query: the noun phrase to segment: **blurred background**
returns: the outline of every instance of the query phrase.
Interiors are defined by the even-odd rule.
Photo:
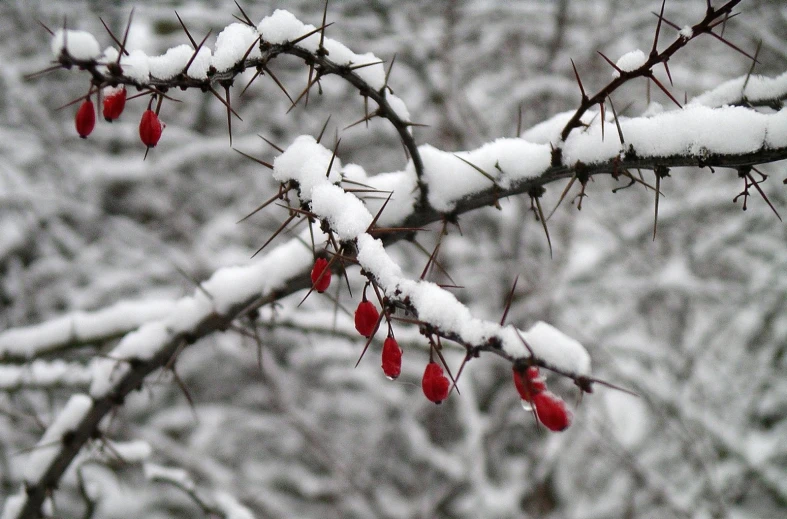
[[[380,338],[354,370],[362,345],[347,314],[355,304],[343,288],[338,307],[328,297],[313,295],[298,309],[303,292],[262,310],[258,321],[202,340],[179,355],[178,372],[195,408],[170,373],[155,375],[105,425],[108,439],[120,443],[118,449],[96,440],[68,473],[54,497],[56,517],[220,517],[216,510],[206,512],[177,484],[145,479],[154,466],[184,469],[206,503],[233,497],[260,518],[497,518],[594,519],[675,518],[779,519],[787,508],[787,257],[785,226],[756,195],[745,212],[732,200],[744,187],[734,171],[675,169],[662,186],[657,240],[652,241],[654,196],[639,185],[613,194],[624,183],[600,176],[590,183],[580,212],[567,198],[549,221],[554,259],[525,196],[464,215],[441,244],[440,263],[460,288],[454,292],[477,316],[499,321],[515,277],[520,277],[507,321],[524,329],[543,319],[581,341],[591,353],[596,376],[639,393],[639,399],[601,386],[581,401],[566,381],[549,380],[575,411],[575,424],[564,433],[549,433],[520,407],[508,364],[488,354],[466,366],[456,393],[438,407],[422,397],[419,380],[428,355],[424,339],[404,326],[395,329],[404,349],[403,374],[395,383],[385,379],[379,367]],[[268,171],[230,149],[224,107],[208,93],[171,92],[181,103],[165,102],[160,116],[168,127],[146,160],[136,129],[147,99],[131,100],[119,122],[100,122],[87,141],[77,138],[73,121],[76,106],[56,110],[89,90],[88,77],[73,70],[24,79],[51,64],[50,37],[37,22],[92,31],[104,47],[112,44],[98,18],[121,35],[132,6],[136,8],[127,46],[155,54],[188,41],[175,16],[175,9],[198,41],[211,29],[208,46],[239,11],[232,2],[5,0],[0,12],[0,329],[31,325],[78,310],[96,310],[121,301],[176,299],[220,267],[247,263],[287,214],[275,206],[236,223],[276,191]],[[415,141],[447,150],[473,149],[494,138],[515,135],[520,105],[523,129],[577,106],[579,93],[569,59],[574,59],[587,91],[595,92],[612,77],[598,50],[611,58],[652,45],[659,2],[634,0],[476,1],[344,0],[329,4],[327,36],[395,64],[389,84],[419,124]],[[326,143],[342,137],[341,159],[373,173],[402,170],[407,159],[392,126],[380,120],[343,129],[364,116],[362,97],[335,77],[322,80],[323,91],[287,114],[290,103],[269,77],[261,77],[239,98],[249,71],[234,86],[233,148],[271,162],[277,153],[258,134],[285,148],[298,134],[317,135],[329,114]],[[72,393],[84,390],[84,377],[42,388],[13,387],[0,392],[0,497],[18,491],[28,450]],[[746,0],[724,36],[751,54],[762,41],[755,73],[776,76],[787,68],[787,5],[775,1]],[[715,39],[704,35],[670,61],[675,97],[683,100],[748,72],[751,61]],[[627,85],[612,97],[618,112],[638,116],[653,102],[671,110],[669,99],[642,81]],[[243,2],[254,23],[283,7],[306,23],[321,24],[321,1]],[[439,225],[417,237],[426,254],[412,243],[397,243],[390,251],[408,273],[419,276],[438,235]],[[304,88],[309,69],[284,55],[270,67],[294,98]],[[664,16],[681,27],[701,20],[706,4],[703,0],[669,1]],[[762,187],[778,211],[787,215],[784,163],[759,168],[772,177]],[[109,341],[60,351],[57,358],[82,366],[114,345]],[[147,441],[153,450],[146,460],[119,461],[122,442]],[[550,213],[565,186],[550,184],[542,203]],[[447,360],[455,372],[465,352],[448,347]],[[661,42],[672,42],[676,31],[663,26]],[[356,301],[362,277],[350,270]],[[437,268],[429,279],[452,282]]]

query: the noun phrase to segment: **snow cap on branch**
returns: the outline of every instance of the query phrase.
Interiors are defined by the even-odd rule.
[[[227,70],[231,68],[243,59],[247,52],[252,49],[247,58],[260,58],[261,56],[259,45],[254,42],[259,38],[259,33],[253,28],[241,23],[233,23],[226,27],[219,35],[216,41],[215,50],[212,60],[212,64],[219,72]]]
[[[25,468],[25,481],[35,484],[39,482],[55,457],[57,457],[64,446],[64,436],[76,430],[79,424],[85,417],[92,407],[93,401],[90,397],[84,394],[76,394],[71,396],[64,409],[60,412],[55,420],[48,428],[31,453]]]
[[[85,31],[66,30],[58,29],[52,38],[51,47],[53,54],[56,59],[60,57],[64,50],[72,57],[78,60],[89,60],[98,58],[101,54],[100,47],[97,40],[92,34]]]

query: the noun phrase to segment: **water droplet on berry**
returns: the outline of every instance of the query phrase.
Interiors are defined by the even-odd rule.
[[[520,401],[522,407],[526,413],[530,413],[533,411],[533,407],[531,403],[524,399],[521,399],[521,403]]]

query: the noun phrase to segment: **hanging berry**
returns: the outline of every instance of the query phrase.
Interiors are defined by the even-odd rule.
[[[402,351],[394,337],[389,335],[384,342],[382,352],[382,368],[386,376],[392,380],[397,378],[401,374]]]
[[[161,123],[156,113],[152,109],[147,109],[142,116],[139,127],[139,134],[142,141],[148,148],[155,147],[161,136],[163,128]]]
[[[532,401],[533,396],[546,390],[546,384],[544,378],[540,376],[539,368],[535,366],[530,366],[525,371],[523,376],[521,371],[515,367],[513,369],[513,376],[516,389],[522,399],[528,402]]]
[[[443,368],[434,361],[430,361],[427,365],[422,380],[422,388],[425,396],[434,403],[439,404],[447,398],[450,385],[449,379],[444,375]]]
[[[322,293],[328,288],[331,282],[331,272],[328,268],[328,261],[323,258],[316,258],[311,274],[311,280],[314,288],[317,292]]]
[[[104,119],[109,122],[119,118],[124,109],[126,101],[126,91],[125,87],[121,85],[119,88],[108,87],[104,89],[103,112]]]
[[[84,139],[92,132],[95,126],[96,116],[94,106],[91,100],[88,98],[80,105],[75,118],[75,127],[80,137]]]
[[[533,395],[532,400],[538,420],[549,430],[557,432],[562,431],[569,427],[572,421],[573,416],[563,400],[554,394],[548,391],[543,391]]]
[[[371,337],[374,332],[379,319],[379,313],[374,304],[366,299],[365,291],[361,302],[358,306],[355,313],[355,326],[357,331],[363,336],[368,338]]]

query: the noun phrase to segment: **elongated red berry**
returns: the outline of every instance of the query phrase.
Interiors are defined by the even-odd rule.
[[[316,258],[311,274],[311,280],[314,288],[317,292],[322,293],[328,288],[331,282],[331,271],[327,268],[329,262],[323,258]]]
[[[425,395],[432,402],[438,404],[447,398],[450,385],[449,379],[444,375],[442,366],[431,360],[427,365],[422,380],[422,388]]]
[[[395,379],[401,374],[402,351],[394,337],[388,336],[384,342],[382,352],[382,368],[386,376],[391,379]]]
[[[80,106],[75,117],[75,126],[78,133],[81,138],[86,138],[93,130],[95,126],[96,118],[94,106],[90,99],[86,99]]]
[[[530,403],[534,395],[546,390],[546,385],[545,380],[541,376],[538,367],[534,366],[530,366],[525,371],[524,375],[515,367],[513,370],[513,376],[516,389],[522,399]]]
[[[358,306],[355,313],[355,326],[357,331],[363,336],[369,338],[373,333],[379,319],[379,315],[378,311],[373,303],[364,299]]]
[[[148,147],[155,147],[161,136],[163,128],[161,123],[156,113],[149,109],[143,113],[139,127],[139,134],[143,144]]]
[[[126,90],[123,85],[118,88],[107,87],[104,91],[103,110],[103,116],[106,121],[111,122],[114,120],[119,118],[124,109],[126,101]]]
[[[562,431],[569,427],[572,421],[573,416],[563,400],[554,394],[548,391],[543,391],[532,396],[532,402],[536,411],[537,418],[547,429],[557,432]]]

